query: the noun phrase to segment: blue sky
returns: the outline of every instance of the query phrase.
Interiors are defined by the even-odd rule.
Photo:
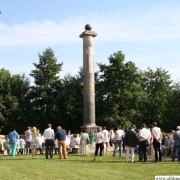
[[[63,62],[63,68],[61,74],[63,76],[68,73],[76,75],[83,63],[82,46],[82,40],[78,37],[84,30],[85,24],[91,24],[93,29],[98,35],[95,39],[95,63],[108,63],[108,57],[115,52],[121,50],[125,55],[125,60],[134,62],[139,69],[145,70],[149,67],[155,69],[160,67],[168,71],[174,81],[180,81],[180,1],[176,0],[112,0],[114,1],[106,0],[87,1],[81,0],[68,0],[64,1],[56,0],[49,1],[41,0],[31,0],[27,1],[23,0],[0,0],[0,68],[4,68],[8,70],[13,74],[21,74],[25,73],[27,77],[34,68],[33,63],[39,63],[38,54],[43,52],[48,47],[52,48],[59,62]],[[97,64],[94,68],[97,69]]]

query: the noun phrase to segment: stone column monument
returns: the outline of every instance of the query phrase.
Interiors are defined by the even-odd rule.
[[[96,129],[97,127],[95,121],[95,91],[94,72],[94,37],[98,36],[96,35],[98,34],[93,31],[90,30],[92,29],[91,25],[87,24],[85,27],[85,31],[80,35],[80,38],[83,38],[83,70],[84,76],[83,94],[84,114],[84,123],[82,127],[80,127],[87,130],[88,133],[91,129]]]

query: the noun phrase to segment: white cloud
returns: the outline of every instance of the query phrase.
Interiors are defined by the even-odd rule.
[[[73,42],[79,42],[79,34],[84,31],[84,26],[86,23],[90,23],[93,25],[94,29],[99,35],[99,41],[130,40],[139,40],[152,41],[157,40],[176,39],[180,39],[180,14],[179,10],[175,9],[166,9],[156,8],[142,14],[135,14],[127,12],[127,14],[109,14],[103,15],[95,13],[83,16],[84,17],[74,17],[56,22],[47,20],[39,21],[34,21],[28,22],[24,24],[16,24],[8,25],[0,23],[0,46],[19,45],[32,45],[53,44]]]

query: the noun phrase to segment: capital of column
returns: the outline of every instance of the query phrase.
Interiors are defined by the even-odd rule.
[[[97,35],[98,34],[93,31],[90,30],[92,29],[91,25],[87,24],[85,27],[85,31],[81,34],[80,33],[79,37],[82,38],[85,36],[91,36],[96,37]]]

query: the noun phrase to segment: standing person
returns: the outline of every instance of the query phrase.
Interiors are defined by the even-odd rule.
[[[117,130],[115,136],[116,141],[114,149],[113,156],[116,156],[116,151],[119,146],[119,156],[122,156],[123,146],[123,139],[125,135],[124,129],[123,131],[121,128],[121,126],[117,127]]]
[[[26,155],[31,153],[30,146],[30,145],[32,138],[31,133],[31,129],[28,125],[27,128],[27,129],[24,133],[25,140],[26,146],[25,144],[26,151]]]
[[[106,130],[106,126],[103,126],[103,130],[102,133],[104,134],[105,142],[104,154],[105,156],[105,152],[107,156],[109,144],[109,133],[107,129]]]
[[[62,126],[58,126],[57,129],[57,131],[55,135],[55,139],[59,140],[58,141],[59,153],[59,159],[62,159],[62,155],[63,153],[64,159],[67,159],[66,144],[66,135],[67,135],[65,130],[60,127]]]
[[[143,158],[145,163],[147,161],[148,151],[149,146],[151,137],[151,133],[149,129],[146,128],[146,124],[142,124],[142,129],[140,129],[139,134],[139,161],[142,161]]]
[[[10,150],[9,151],[9,155],[15,157],[17,145],[19,136],[17,132],[16,133],[16,129],[13,130],[13,131],[8,134],[9,142]]]
[[[110,131],[110,141],[109,141],[111,148],[113,146],[113,142],[115,135],[114,130],[112,128]]]
[[[102,161],[102,153],[104,145],[103,145],[105,138],[104,139],[104,134],[102,132],[102,127],[98,127],[97,129],[97,133],[96,131],[94,138],[95,142],[95,150],[94,159],[93,159],[95,162],[97,155],[98,157],[98,152],[100,148],[99,157],[100,155],[99,161]]]
[[[21,134],[18,144],[19,150],[18,154],[24,154],[24,149],[26,144],[24,139],[22,135]]]
[[[80,137],[80,142],[82,154],[86,156],[88,155],[87,148],[87,146],[89,142],[89,136],[86,132],[84,128],[82,131],[82,133]]]
[[[41,133],[38,133],[37,142],[37,150],[39,150],[40,154],[43,154],[43,149],[42,145],[44,140],[43,139]]]
[[[161,130],[158,126],[157,128],[157,124],[155,121],[153,124],[152,133],[153,141],[153,145],[155,153],[155,162],[161,161],[162,160],[161,145],[162,135]]]
[[[174,144],[174,139],[173,135],[175,131],[176,130],[171,130],[171,134],[169,135],[170,141],[171,151],[171,155],[172,155]]]
[[[138,138],[137,134],[135,130],[136,126],[134,125],[132,125],[130,130],[127,130],[125,135],[124,142],[126,150],[126,162],[130,161],[129,160],[129,153],[131,150],[131,162],[134,162],[134,151],[137,145],[138,139]]]
[[[48,124],[48,128],[47,129],[46,128],[44,132],[45,144],[45,158],[48,159],[48,154],[50,154],[50,159],[54,158],[53,157],[54,140],[54,131],[51,127],[51,124]]]
[[[174,161],[175,160],[176,152],[178,153],[178,160],[180,163],[180,126],[177,126],[176,130],[178,131],[175,131],[173,135],[174,139],[174,144],[172,156],[172,161]]]
[[[94,134],[93,130],[91,130],[89,136],[90,146],[90,150],[94,149],[93,148],[94,138]]]
[[[31,151],[32,159],[35,159],[37,154],[37,149],[38,145],[37,138],[39,133],[38,132],[36,128],[37,127],[33,127],[31,133],[32,138],[31,141],[30,148],[31,146]]]

